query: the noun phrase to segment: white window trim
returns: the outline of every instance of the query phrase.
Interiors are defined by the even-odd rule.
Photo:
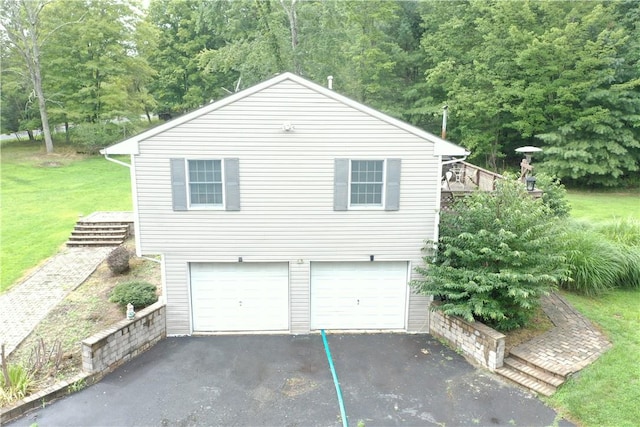
[[[186,183],[187,203],[188,210],[225,210],[226,208],[225,202],[226,198],[225,189],[225,181],[224,158],[212,158],[208,157],[204,158],[196,157],[191,157],[189,158],[185,158]],[[191,201],[191,187],[189,163],[190,160],[220,161],[222,184],[222,203],[220,204],[211,205],[199,204],[193,205]]]
[[[349,158],[348,184],[348,210],[385,210],[386,197],[387,175],[386,158],[381,159],[379,158]],[[381,204],[352,204],[351,192],[352,184],[352,167],[353,161],[383,161],[382,167],[383,177],[381,192]]]

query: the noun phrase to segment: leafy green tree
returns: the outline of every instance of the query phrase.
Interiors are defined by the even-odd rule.
[[[469,0],[461,2],[425,2],[422,6],[424,32],[421,43],[426,67],[426,82],[415,86],[425,95],[416,98],[411,113],[431,115],[444,104],[449,104],[449,136],[471,150],[476,161],[483,160],[492,169],[496,169],[501,159],[516,161],[513,150],[520,145],[543,145],[546,154],[545,170],[568,182],[589,185],[617,185],[631,178],[639,169],[639,125],[640,97],[638,97],[640,44],[637,22],[640,7],[637,2],[510,2]]]
[[[334,76],[335,89],[351,97],[400,117],[403,112],[403,88],[422,77],[415,69],[419,60],[412,53],[418,50],[421,29],[419,23],[420,16],[416,4],[391,1],[348,2],[332,0],[322,1],[271,0],[262,2],[235,1],[227,5],[224,13],[213,13],[213,8],[222,8],[223,2],[208,6],[211,12],[203,14],[203,18],[215,16],[215,28],[221,28],[227,41],[220,46],[202,51],[200,55],[200,64],[207,72],[215,74],[232,73],[246,86],[284,71],[292,71],[325,85],[328,75]],[[219,22],[220,15],[227,19],[222,28]]]
[[[10,49],[7,43],[0,43],[0,59],[2,66],[0,73],[0,97],[1,103],[0,126],[3,133],[16,133],[24,130],[28,133],[30,140],[34,139],[33,130],[41,127],[37,102],[34,98],[30,78],[24,71],[23,61]]]
[[[544,26],[540,20],[541,12],[537,3],[525,1],[521,2],[465,1],[461,2],[430,2],[423,12],[423,20],[426,30],[421,43],[427,65],[425,90],[439,106],[449,105],[450,119],[449,132],[452,138],[471,150],[476,161],[481,161],[493,170],[497,170],[499,160],[532,135],[522,134],[513,114],[514,102],[524,83],[520,83],[518,65],[513,60],[515,54],[526,47],[538,32],[544,31]]]
[[[249,86],[284,71],[290,71],[305,74],[301,70],[300,45],[304,37],[300,30],[300,25],[303,20],[301,6],[314,7],[314,3],[306,4],[290,0],[269,0],[254,2],[244,0],[225,3],[215,5],[216,9],[225,6],[225,22],[220,22],[219,15],[212,11],[205,16],[216,17],[215,21],[209,18],[210,24],[220,29],[224,43],[204,50],[199,55],[200,65],[206,72],[222,75],[232,76],[236,82],[234,89]]]
[[[45,41],[50,34],[43,34],[41,22],[43,11],[48,4],[43,0],[21,0],[17,1],[3,0],[0,4],[0,25],[3,42],[8,42],[11,46],[23,59],[26,71],[30,79],[31,85],[37,99],[44,138],[47,153],[52,153],[54,149],[50,128],[42,78],[41,50]]]
[[[60,2],[51,19],[60,19],[65,16],[79,15],[77,24],[68,27],[55,38],[55,48],[47,53],[50,66],[47,76],[52,83],[52,88],[67,119],[76,123],[81,122],[98,123],[102,121],[130,116],[137,117],[143,110],[136,101],[135,82],[150,76],[151,70],[136,53],[135,28],[141,18],[138,13],[135,2],[114,0],[83,0],[81,1]]]
[[[533,110],[540,111],[546,122],[536,136],[545,143],[545,168],[565,180],[576,184],[614,186],[636,174],[640,167],[640,75],[637,70],[638,56],[626,48],[633,38],[624,27],[612,23],[614,5],[596,5],[592,10],[566,23],[564,27],[548,31],[518,55],[518,60],[530,79],[538,83],[523,91]]]
[[[539,298],[554,289],[567,274],[568,270],[564,259],[560,254],[560,236],[557,223],[545,204],[530,197],[520,182],[511,179],[499,181],[495,192],[478,192],[457,202],[451,211],[442,212],[440,224],[440,236],[437,242],[428,242],[424,259],[426,266],[415,269],[424,277],[411,284],[421,293],[435,296],[443,301],[433,309],[471,321],[478,319],[501,330],[509,330],[525,325],[539,304]]]
[[[201,66],[200,53],[224,47],[228,40],[228,35],[234,33],[237,16],[228,8],[235,7],[242,13],[241,2],[218,1],[214,2],[202,0],[158,0],[150,3],[146,23],[155,35],[154,48],[145,50],[145,56],[150,66],[158,73],[149,87],[149,91],[157,102],[157,111],[162,115],[180,114],[206,104],[227,94],[226,90],[233,90],[237,77],[223,69],[205,69]],[[253,59],[245,58],[248,62]]]

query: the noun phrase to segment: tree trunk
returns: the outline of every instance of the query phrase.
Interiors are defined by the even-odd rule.
[[[54,150],[52,138],[49,125],[48,116],[44,94],[43,92],[41,78],[39,65],[39,61],[36,60],[37,63],[35,67],[33,79],[34,88],[38,99],[39,108],[42,125],[42,129],[44,136],[46,150],[47,154],[51,154]]]
[[[39,19],[38,15],[46,3],[39,2],[31,4],[22,0],[22,8],[26,12],[27,24],[27,30],[22,32],[18,37],[23,37],[23,41],[24,45],[21,51],[26,61],[34,90],[38,99],[39,109],[47,154],[53,153],[53,144],[49,125],[45,99],[42,84],[42,79],[40,65],[40,55],[38,35]]]
[[[297,54],[298,38],[298,26],[296,9],[296,4],[297,0],[290,0],[291,3],[289,9],[284,3],[285,0],[280,0],[280,2],[287,15],[289,23],[291,40],[292,52],[294,69],[297,74],[301,74],[301,68]]]

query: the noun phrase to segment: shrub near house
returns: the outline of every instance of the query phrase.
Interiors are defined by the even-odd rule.
[[[469,321],[477,319],[500,330],[509,330],[525,325],[539,304],[539,297],[555,288],[561,280],[567,276],[567,266],[560,250],[559,223],[546,204],[529,196],[521,183],[514,180],[499,181],[495,192],[478,192],[457,202],[451,211],[442,213],[440,225],[440,236],[438,242],[428,242],[424,259],[427,267],[416,269],[425,278],[412,282],[419,292],[440,298],[443,303],[433,308],[451,315],[457,315]]]
[[[128,304],[132,304],[135,309],[143,308],[155,303],[158,299],[155,286],[147,282],[133,281],[119,284],[113,290],[108,301],[118,304],[124,311]]]

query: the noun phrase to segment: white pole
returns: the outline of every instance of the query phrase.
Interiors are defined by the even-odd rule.
[[[446,105],[444,106],[443,107],[443,116],[442,127],[442,131],[441,135],[442,139],[446,139],[447,125],[447,116],[448,106]]]

